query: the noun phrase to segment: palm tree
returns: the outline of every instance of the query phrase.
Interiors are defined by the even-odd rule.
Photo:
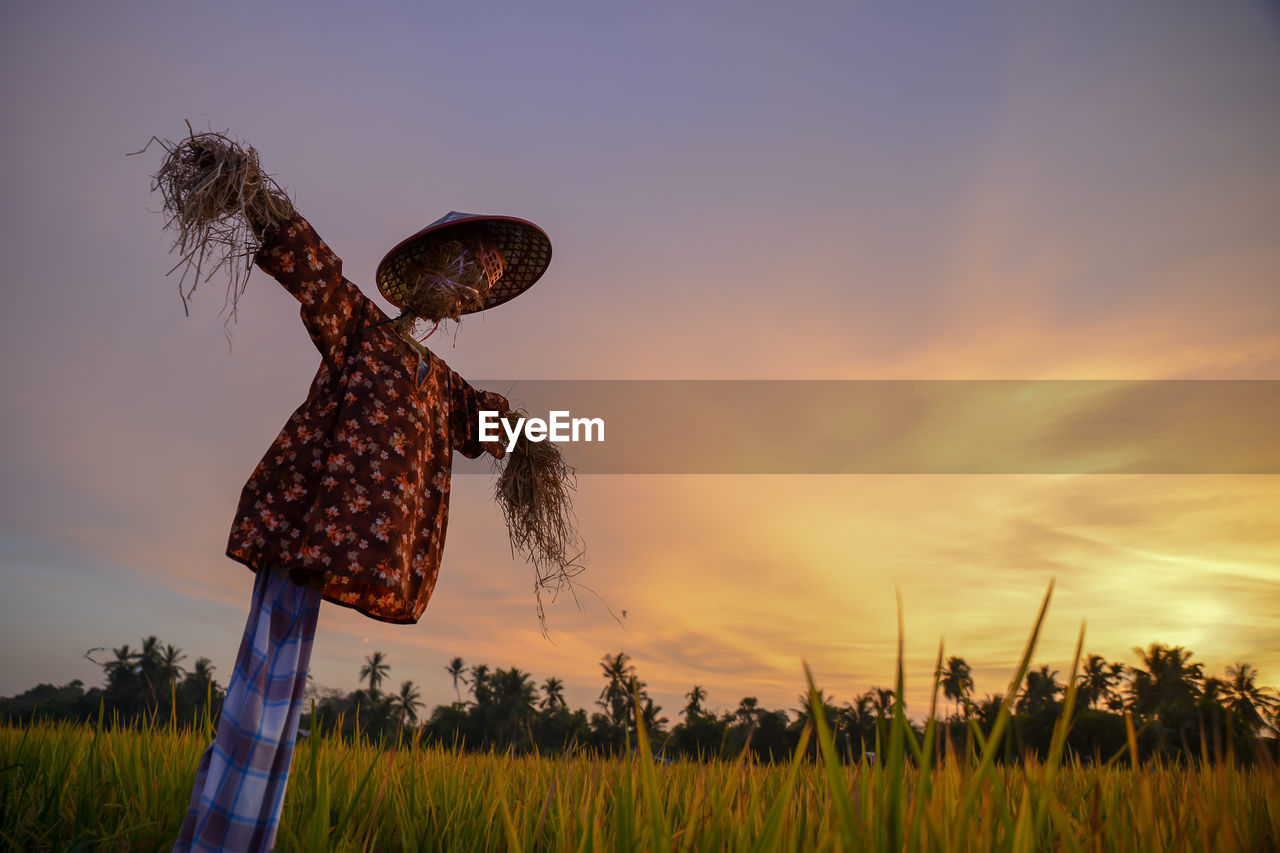
[[[640,694],[643,702],[642,711],[642,719],[646,730],[651,735],[656,732],[661,732],[668,721],[666,717],[657,716],[661,710],[661,706],[655,706],[653,700],[641,690]]]
[[[464,685],[468,681],[463,675],[465,668],[464,660],[460,657],[456,657],[451,660],[449,665],[445,667],[446,671],[451,676],[459,704],[461,704],[460,692],[458,686],[460,680]]]
[[[819,704],[816,709],[813,703],[814,697],[810,691],[798,695],[800,705],[799,709],[794,709],[796,719],[793,725],[795,731],[802,731],[811,721],[816,727],[816,711],[820,708],[828,727],[834,726],[839,712],[835,707],[822,689],[817,689],[816,697]],[[817,755],[818,746],[816,737],[809,742],[808,751],[810,755]]]
[[[186,655],[181,653],[181,649],[169,643],[160,654],[157,669],[158,681],[167,686],[181,679],[184,673],[183,668],[179,665],[181,661],[186,659]]]
[[[527,724],[534,715],[537,696],[536,688],[529,674],[514,667],[506,670],[500,669],[495,672],[493,678],[494,704],[492,717],[499,740],[504,740],[513,745],[521,729],[521,724]]]
[[[471,667],[471,688],[476,705],[483,708],[489,704],[492,694],[489,682],[490,677],[488,665],[480,664]]]
[[[1200,694],[1200,683],[1203,677],[1203,664],[1191,662],[1192,652],[1180,646],[1170,647],[1154,642],[1145,650],[1135,647],[1133,651],[1142,659],[1143,668],[1134,668],[1129,687],[1131,708],[1137,713],[1155,716],[1158,721],[1175,708],[1191,706]]]
[[[1265,724],[1265,714],[1276,706],[1276,700],[1266,695],[1255,683],[1258,673],[1257,669],[1245,662],[1237,662],[1236,666],[1228,666],[1226,670],[1228,679],[1223,686],[1223,693],[1232,712],[1249,725],[1251,730]]]
[[[1220,703],[1227,704],[1223,701],[1227,698],[1229,686],[1228,682],[1217,677],[1209,676],[1202,680],[1199,700],[1202,707],[1217,707]]]
[[[1096,654],[1089,653],[1077,679],[1077,694],[1083,706],[1092,709],[1103,696],[1108,686],[1108,674],[1105,658]]]
[[[566,705],[563,693],[563,681],[553,676],[547,679],[542,686],[545,697],[542,701],[541,707],[544,711],[551,712]]]
[[[702,712],[701,702],[706,699],[707,695],[706,691],[698,685],[694,685],[692,689],[685,696],[689,700],[683,712],[686,722],[690,722],[700,716]]]
[[[895,700],[894,690],[890,688],[879,688],[873,687],[868,690],[878,720],[887,720],[893,716]]]
[[[197,682],[202,684],[206,684],[212,680],[215,667],[213,665],[210,659],[202,656],[196,660],[194,667],[188,676]]]
[[[128,678],[136,674],[138,653],[130,649],[130,645],[126,644],[112,650],[116,658],[103,665],[109,680],[123,682],[128,680]]]
[[[1126,665],[1120,662],[1108,663],[1108,678],[1110,685],[1103,694],[1109,708],[1115,710],[1123,710],[1123,696],[1114,688],[1123,682],[1127,669]]]
[[[393,697],[392,704],[398,715],[400,725],[403,729],[407,718],[409,723],[414,724],[418,721],[417,709],[422,707],[424,703],[420,702],[420,693],[411,680],[407,680],[402,683],[399,693]]]
[[[1075,683],[1078,694],[1085,707],[1096,708],[1101,701],[1111,710],[1118,711],[1125,706],[1115,691],[1115,685],[1124,679],[1124,663],[1109,663],[1099,654],[1089,654]]]
[[[761,712],[759,706],[757,697],[744,697],[741,701],[734,714],[740,724],[754,728],[758,724],[759,716]]]
[[[637,726],[637,704],[639,704],[639,712],[644,715],[644,719],[651,730],[666,722],[665,717],[661,721],[656,720],[656,713],[661,708],[653,706],[652,701],[647,692],[647,684],[639,679],[632,667],[632,673],[627,683],[626,725],[628,732],[634,734]]]
[[[368,681],[370,689],[371,699],[376,700],[379,692],[379,686],[389,671],[389,664],[386,663],[384,654],[380,651],[375,651],[372,655],[368,656],[365,664],[361,669],[359,675],[359,681]]]
[[[871,748],[875,739],[876,718],[874,712],[874,698],[870,690],[856,697],[852,703],[847,703],[842,711],[844,727],[848,735],[857,740],[860,751],[865,751]]]
[[[221,691],[213,681],[213,674],[214,668],[211,661],[206,657],[200,657],[196,661],[192,670],[187,673],[182,683],[182,690],[187,699],[195,709],[204,707],[207,701],[217,701],[220,697]]]
[[[996,721],[999,712],[1005,698],[1004,694],[997,693],[993,695],[989,694],[982,700],[975,704],[975,715],[980,726],[985,730],[989,731]]]
[[[606,680],[606,685],[597,701],[607,712],[615,732],[625,731],[631,719],[630,704],[630,681],[635,678],[633,666],[629,665],[627,654],[623,652],[616,655],[605,655],[601,662],[602,670]]]
[[[805,724],[814,719],[814,707],[812,703],[812,696],[808,691],[799,695],[800,708],[794,710],[797,715],[797,726],[802,729]],[[838,711],[822,689],[817,689],[817,696],[824,716],[829,726],[833,724]]]
[[[1062,690],[1062,685],[1056,681],[1057,671],[1051,671],[1046,664],[1037,671],[1028,671],[1023,692],[1016,702],[1016,711],[1020,714],[1033,714],[1042,709],[1053,705]]]
[[[163,658],[158,638],[153,635],[144,639],[140,650],[137,656],[137,667],[147,686],[153,707],[157,702],[156,684],[160,679],[160,670]]]
[[[143,640],[141,649],[138,654],[139,662],[143,667],[150,666],[153,670],[159,662],[161,657],[161,651],[158,637],[152,635]]]
[[[107,678],[105,698],[108,707],[128,716],[140,710],[145,705],[144,698],[145,687],[138,668],[138,653],[126,644],[112,650],[116,657],[102,665]]]
[[[960,717],[960,706],[963,701],[968,716],[969,696],[974,686],[970,665],[962,658],[954,656],[948,658],[942,673],[941,684],[945,697],[952,699],[955,704],[955,717]]]

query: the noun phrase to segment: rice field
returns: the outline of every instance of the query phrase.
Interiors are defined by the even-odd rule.
[[[628,758],[599,759],[467,754],[412,746],[395,750],[316,736],[299,744],[276,849],[293,850],[876,850],[1263,851],[1280,849],[1280,776],[1275,767],[1084,767],[1077,764],[1026,763],[1010,767],[950,759],[922,769],[892,753],[886,765],[840,766],[828,747],[816,763],[798,753],[789,766],[734,762],[654,764],[643,744]],[[59,725],[0,730],[0,834],[9,850],[166,850],[176,836],[207,734],[200,729],[116,730]]]
[[[1280,769],[1270,760],[1243,767],[1229,757],[1179,764],[1139,763],[1136,736],[1131,724],[1128,750],[1106,762],[1084,765],[1064,750],[1075,689],[1069,690],[1047,759],[997,762],[1010,719],[1008,699],[987,739],[973,726],[967,750],[938,750],[932,713],[919,738],[898,703],[874,762],[842,763],[810,677],[814,714],[789,764],[758,764],[746,750],[736,762],[655,762],[643,727],[629,755],[609,758],[466,753],[408,743],[385,745],[314,735],[298,742],[278,840],[279,851],[550,850],[1168,851],[1280,851]],[[208,721],[196,726],[154,724],[138,729],[104,726],[43,723],[0,729],[0,838],[10,850],[167,850],[179,829],[202,750],[212,737]],[[1044,613],[1043,608],[1011,687],[1024,679]],[[899,661],[896,695],[904,695]]]

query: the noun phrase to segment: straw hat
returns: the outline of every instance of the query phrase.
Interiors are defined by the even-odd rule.
[[[442,241],[458,241],[476,254],[484,266],[492,285],[486,299],[478,306],[465,307],[460,313],[472,313],[494,307],[515,298],[533,285],[545,272],[551,260],[551,244],[545,232],[533,223],[515,217],[468,214],[454,211],[437,220],[392,248],[380,262],[376,271],[376,283],[382,295],[399,308],[412,308],[412,294],[417,280],[432,249]]]

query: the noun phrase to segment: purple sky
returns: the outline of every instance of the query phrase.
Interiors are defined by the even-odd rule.
[[[0,334],[4,440],[0,447],[1,695],[43,680],[102,679],[81,652],[156,634],[229,672],[253,578],[221,555],[239,487],[306,388],[318,360],[289,297],[265,275],[253,275],[229,355],[221,329],[222,282],[208,282],[184,318],[150,181],[159,152],[126,159],[152,135],[179,137],[184,119],[249,140],[367,294],[387,248],[450,209],[526,216],[551,234],[556,261],[535,290],[431,343],[463,376],[535,378],[1280,378],[1280,17],[1268,5],[1179,3],[954,5],[925,12],[907,4],[362,4],[71,4],[53,2],[10,7],[0,39],[4,112],[0,241],[8,267]],[[1275,478],[584,478],[579,502],[595,590],[630,616],[624,630],[597,605],[553,609],[554,645],[537,638],[526,567],[511,562],[487,479],[459,480],[440,586],[420,626],[396,629],[326,606],[313,667],[318,683],[352,689],[360,659],[376,647],[389,652],[392,680],[415,679],[432,705],[453,697],[443,666],[453,656],[565,678],[574,706],[595,700],[600,655],[628,650],[672,719],[691,683],[712,686],[711,706],[730,706],[751,690],[769,707],[794,706],[805,656],[839,700],[891,678],[894,586],[903,588],[917,685],[924,679],[940,634],[975,666],[979,693],[999,691],[1050,575],[1060,587],[1043,659],[1063,670],[1081,618],[1089,618],[1093,650],[1128,662],[1132,646],[1158,640],[1192,647],[1214,673],[1241,655],[1280,684],[1280,489]]]

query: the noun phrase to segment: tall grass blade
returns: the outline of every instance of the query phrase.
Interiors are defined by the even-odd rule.
[[[1055,583],[1051,580],[1014,676],[1005,695],[977,766],[972,772],[970,781],[960,807],[957,837],[963,838],[976,800],[983,788],[982,781],[990,773],[1005,730],[1010,724],[1013,703],[1020,687],[1026,676],[1052,596]]]
[[[668,850],[671,845],[670,830],[658,788],[649,738],[644,722],[644,718],[638,687],[633,680],[632,684],[633,702],[635,708],[637,735],[637,749],[642,789],[648,815],[650,829],[653,834],[653,843],[656,849]]]
[[[810,669],[806,661],[803,666],[808,687],[810,707],[826,778],[828,790],[841,832],[847,843],[851,843],[856,834],[853,816],[853,808],[844,771],[835,748],[832,730],[826,719],[822,695],[816,686]]]

